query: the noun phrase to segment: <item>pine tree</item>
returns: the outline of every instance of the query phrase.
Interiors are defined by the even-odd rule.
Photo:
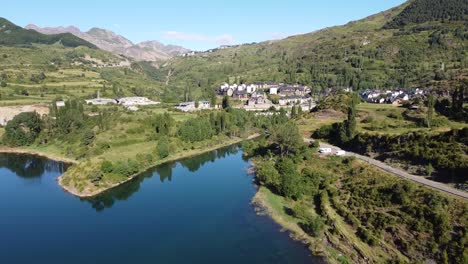
[[[230,108],[230,100],[228,96],[226,94],[223,99],[222,104],[223,109],[227,109]]]
[[[355,134],[356,126],[356,107],[358,103],[359,99],[356,93],[353,93],[351,97],[350,104],[349,104],[347,120],[344,123],[345,127],[345,135],[347,137],[341,140],[345,142],[350,140],[354,138]]]
[[[426,123],[429,129],[431,126],[433,118],[434,111],[435,99],[433,95],[431,94],[428,98],[428,107],[427,114]]]

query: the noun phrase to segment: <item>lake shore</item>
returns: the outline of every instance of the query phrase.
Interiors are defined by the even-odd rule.
[[[243,141],[253,139],[262,135],[256,133],[246,138],[236,138],[228,140],[221,144],[217,144],[209,147],[205,147],[201,148],[178,153],[177,154],[164,159],[159,160],[155,162],[150,165],[143,168],[138,172],[121,181],[105,186],[92,190],[86,190],[80,191],[73,187],[68,185],[64,184],[64,175],[59,176],[57,180],[60,187],[67,192],[75,196],[82,198],[91,198],[128,182],[139,176],[143,172],[162,164],[169,162],[172,162],[208,152],[213,151],[220,148],[239,143]]]
[[[322,257],[324,258],[324,263],[328,263],[325,259],[329,261],[330,259],[326,256],[328,255],[324,248],[322,239],[313,237],[309,235],[299,226],[297,222],[286,218],[291,218],[286,213],[276,208],[274,198],[284,199],[274,194],[264,186],[259,186],[258,191],[252,199],[252,204],[257,212],[257,214],[263,215],[267,215],[283,229],[281,230],[289,232],[289,236],[296,241],[300,242],[306,245],[311,253],[312,256],[317,257]]]
[[[51,154],[43,152],[32,150],[20,148],[16,148],[0,146],[0,153],[22,154],[25,154],[42,157],[55,161],[67,163],[72,164],[78,164],[78,161],[68,158]]]

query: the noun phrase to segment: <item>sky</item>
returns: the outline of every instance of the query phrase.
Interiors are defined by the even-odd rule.
[[[148,0],[68,0],[2,0],[0,6],[0,16],[5,18],[20,26],[25,26],[30,23],[43,27],[68,26],[72,25],[86,31],[93,27],[105,28],[123,36],[135,43],[148,40],[157,40],[165,44],[171,44],[180,45],[195,50],[204,50],[224,45],[258,42],[273,39],[279,39],[292,35],[311,32],[326,27],[345,24],[391,8],[405,2],[405,0],[327,0],[323,1],[309,0],[287,0],[283,1],[269,0],[243,0],[229,1],[201,0],[197,1],[181,0],[152,1]]]

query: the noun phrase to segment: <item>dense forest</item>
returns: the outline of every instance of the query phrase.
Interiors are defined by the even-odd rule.
[[[385,25],[385,28],[400,28],[412,23],[421,23],[440,20],[451,21],[467,21],[468,17],[468,2],[464,0],[412,0],[406,8],[397,16],[391,21]]]

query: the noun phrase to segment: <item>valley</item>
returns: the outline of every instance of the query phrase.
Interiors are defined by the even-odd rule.
[[[78,238],[76,245],[68,249],[56,241],[74,242],[68,237],[50,236],[50,245],[42,245],[37,249],[61,251],[47,256],[35,249],[26,255],[0,254],[5,263],[27,263],[36,258],[42,263],[60,263],[74,255],[70,263],[81,263],[94,258],[99,263],[155,262],[186,263],[188,257],[195,263],[466,263],[468,259],[468,49],[468,2],[461,0],[409,0],[400,5],[356,21],[290,37],[243,44],[227,34],[166,31],[158,33],[166,44],[171,40],[180,45],[164,44],[157,40],[139,41],[132,32],[128,38],[100,25],[43,27],[0,19],[0,179],[3,198],[0,206],[6,213],[0,222],[0,231],[7,239],[0,238],[0,247],[19,253],[21,249],[12,230],[27,229],[26,219],[37,219],[47,232],[65,234]],[[20,230],[18,238],[31,243],[45,234],[40,230],[30,230],[31,236]],[[189,49],[181,46],[192,41],[218,47],[204,50]],[[67,220],[55,227],[45,223],[62,217]],[[120,244],[119,233],[128,235],[130,240]],[[123,28],[143,20],[136,19]],[[120,259],[116,251],[126,252]]]

